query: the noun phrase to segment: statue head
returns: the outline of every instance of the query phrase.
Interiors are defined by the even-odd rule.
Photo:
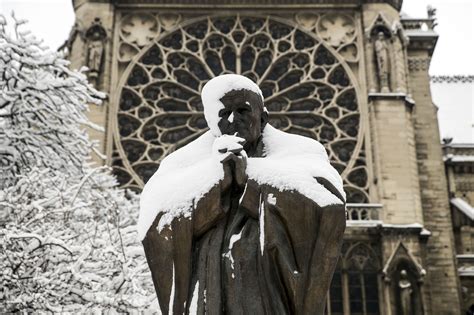
[[[400,278],[403,279],[407,279],[407,271],[404,269],[403,268],[400,272]]]
[[[268,120],[268,115],[264,107],[262,94],[258,86],[248,78],[240,75],[229,74],[219,76],[209,81],[203,88],[202,97],[205,117],[211,131],[215,136],[219,136],[223,134],[236,135],[245,139],[247,144],[254,144],[259,138]]]
[[[385,34],[381,31],[377,33],[377,38],[380,40],[384,40],[385,38]]]

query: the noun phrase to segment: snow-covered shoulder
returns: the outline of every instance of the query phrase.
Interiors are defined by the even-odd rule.
[[[138,223],[138,231],[140,239],[144,238],[148,230],[157,216],[163,213],[158,226],[158,230],[171,224],[173,219],[179,217],[191,217],[193,204],[198,201],[217,184],[224,178],[223,168],[217,153],[221,142],[229,146],[229,141],[236,146],[240,146],[238,137],[232,136],[215,137],[209,130],[196,140],[169,155],[163,160],[159,169],[150,179],[145,186],[141,195],[140,204],[140,215]],[[309,138],[286,133],[267,125],[263,133],[263,139],[265,150],[265,157],[247,159],[247,175],[260,184],[266,184],[274,187],[282,191],[296,191],[309,198],[322,207],[334,204],[343,204],[342,200],[326,189],[322,183],[318,183],[316,177],[321,177],[328,181],[338,190],[340,195],[345,198],[342,180],[336,170],[331,166],[325,148],[318,142]]]
[[[341,196],[345,197],[342,180],[339,174],[331,165],[324,147],[318,142],[309,138],[280,131],[269,125],[264,128],[263,138],[266,156],[265,158],[252,158],[248,159],[247,173],[249,177],[261,184],[268,184],[280,190],[295,190],[314,201],[320,206],[324,206],[343,203],[340,199],[329,191],[320,183],[314,177],[320,177],[324,178],[328,181],[337,189]]]
[[[198,201],[207,192],[223,178],[224,174],[222,167],[218,160],[212,158],[211,151],[215,138],[209,131],[194,141],[167,156],[162,162],[159,168],[146,184],[142,192],[140,199],[140,213],[137,227],[140,240],[144,238],[148,230],[159,213],[164,213],[159,222],[159,229],[170,224],[175,217],[183,216],[187,217],[191,215],[190,209],[192,209],[193,203]]]

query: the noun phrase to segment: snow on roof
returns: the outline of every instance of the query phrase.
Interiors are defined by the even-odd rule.
[[[456,198],[458,197],[454,198],[451,198],[450,201],[451,204],[467,216],[472,220],[474,220],[474,208],[467,202],[461,198]]]
[[[248,78],[244,76],[235,74],[225,74],[216,77],[207,82],[203,88],[201,97],[204,109],[205,118],[212,133],[216,136],[220,136],[221,134],[218,124],[219,119],[218,112],[225,107],[220,100],[226,93],[235,90],[241,90],[246,89],[252,91],[261,96],[263,101],[263,95],[258,85]]]
[[[416,37],[435,36],[439,36],[436,31],[432,30],[426,30],[418,29],[410,30],[412,29],[408,29],[404,31],[406,35],[412,37]]]

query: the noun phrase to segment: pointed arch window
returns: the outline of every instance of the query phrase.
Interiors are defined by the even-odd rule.
[[[381,268],[378,259],[373,250],[368,246],[364,244],[358,244],[348,249],[347,254],[342,257],[339,265],[334,275],[329,294],[328,293],[327,315],[377,315],[381,314],[380,307],[381,296],[380,292],[381,284]]]

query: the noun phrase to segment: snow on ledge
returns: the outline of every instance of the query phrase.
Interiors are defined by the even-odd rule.
[[[451,162],[474,162],[474,156],[466,155],[450,155],[452,156],[447,156],[447,160]]]
[[[469,203],[464,200],[460,198],[451,198],[450,201],[451,204],[467,216],[472,220],[474,220],[474,209]]]
[[[458,272],[460,276],[469,277],[474,277],[474,267],[459,267],[458,270]]]
[[[417,223],[407,224],[392,224],[384,223],[380,220],[346,220],[346,227],[364,227],[371,228],[378,227],[390,229],[408,229],[412,228],[421,230],[420,233],[421,236],[430,236],[431,232],[425,228],[424,228],[422,224]]]

